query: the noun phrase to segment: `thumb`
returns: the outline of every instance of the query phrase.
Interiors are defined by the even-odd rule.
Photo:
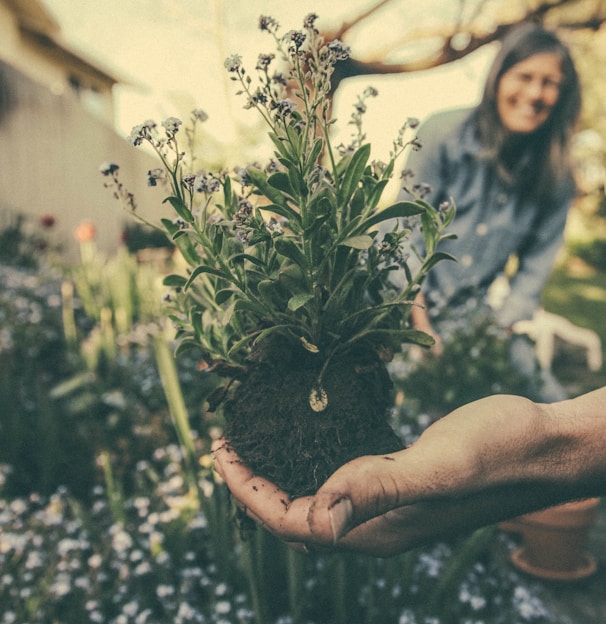
[[[353,525],[354,510],[352,500],[346,495],[339,496],[335,494],[318,492],[309,510],[308,523],[311,531],[317,541],[325,546],[333,546],[344,536]]]
[[[350,530],[361,523],[386,512],[401,504],[397,481],[394,477],[396,458],[401,452],[393,455],[375,456],[366,456],[353,460],[336,471],[317,492],[309,508],[308,523],[311,531],[317,541],[327,546],[333,546]]]

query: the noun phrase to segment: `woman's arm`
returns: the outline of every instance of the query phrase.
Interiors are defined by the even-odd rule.
[[[236,499],[252,518],[286,541],[316,547],[348,549],[376,556],[389,556],[440,538],[446,538],[524,513],[570,500],[604,494],[606,487],[606,387],[574,399],[550,405],[541,405],[519,397],[502,395],[485,398],[460,408],[429,427],[414,445],[399,453],[358,458],[336,471],[314,496],[291,500],[273,484],[252,474],[225,443],[216,443],[215,452],[216,466]]]
[[[559,200],[554,199],[553,203],[545,209],[541,218],[536,221],[529,232],[524,245],[518,251],[518,268],[510,283],[510,290],[506,303],[498,313],[499,323],[506,327],[510,327],[517,321],[531,318],[533,314],[540,304],[542,291],[553,270],[556,258],[563,245],[566,220],[571,205],[572,195],[565,192]]]
[[[425,296],[421,291],[415,296],[414,304],[411,309],[410,317],[412,325],[415,329],[425,332],[435,340],[431,350],[435,355],[440,356],[443,351],[443,343],[441,338],[432,325],[429,316],[426,306]]]

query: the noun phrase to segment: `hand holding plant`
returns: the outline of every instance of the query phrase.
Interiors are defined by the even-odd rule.
[[[178,351],[193,343],[200,346],[209,367],[241,382],[251,378],[251,367],[278,360],[298,368],[297,385],[306,384],[307,410],[325,415],[333,399],[326,380],[328,367],[353,362],[356,375],[374,370],[406,341],[428,346],[434,342],[428,335],[409,328],[408,317],[412,301],[428,269],[447,256],[436,249],[455,213],[452,204],[436,210],[420,199],[381,206],[382,195],[394,171],[396,160],[406,148],[419,149],[417,139],[405,137],[418,123],[410,118],[399,132],[387,163],[370,159],[371,147],[365,142],[361,122],[367,99],[377,93],[368,88],[356,103],[351,121],[355,131],[350,145],[334,147],[331,141],[331,77],[336,63],[348,56],[348,49],[339,41],[325,42],[316,27],[316,15],[307,16],[302,30],[279,35],[277,21],[262,16],[259,27],[272,36],[285,69],[272,71],[277,59],[274,54],[260,54],[256,67],[256,81],[247,73],[238,54],[226,59],[225,66],[245,99],[245,107],[255,109],[265,120],[276,158],[264,167],[254,164],[231,175],[226,172],[195,171],[194,157],[181,149],[181,122],[173,117],[162,123],[162,133],[152,121],[136,127],[130,137],[135,146],[147,141],[157,153],[163,166],[148,175],[151,185],[166,180],[171,194],[165,199],[177,217],[162,219],[162,227],[179,248],[188,266],[187,275],[169,275],[164,282],[170,289],[170,317],[177,327]],[[116,165],[107,165],[103,171],[110,176],[117,195],[135,215],[135,200],[119,183]],[[427,252],[422,256],[405,242],[412,228],[422,226]],[[206,116],[195,110],[185,137],[191,152],[196,127]],[[399,291],[389,280],[392,271],[404,271],[406,287]],[[382,419],[387,392],[384,387],[369,396],[378,398]],[[419,270],[414,274],[408,261],[412,257]],[[283,388],[286,382],[275,379],[275,388]]]

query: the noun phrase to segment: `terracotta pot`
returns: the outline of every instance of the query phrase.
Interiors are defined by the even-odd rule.
[[[525,515],[503,524],[502,529],[518,532],[522,538],[522,545],[512,552],[511,559],[513,565],[527,574],[547,580],[570,581],[582,579],[591,576],[597,569],[596,559],[584,549],[588,535],[597,518],[600,498],[592,498],[568,503]]]

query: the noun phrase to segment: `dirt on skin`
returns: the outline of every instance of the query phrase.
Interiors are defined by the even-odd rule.
[[[350,460],[363,455],[388,453],[402,449],[402,443],[389,424],[389,414],[392,401],[392,384],[384,364],[374,352],[352,353],[333,359],[324,373],[322,385],[327,394],[328,404],[325,410],[317,412],[310,407],[309,395],[318,378],[321,362],[318,355],[297,347],[270,351],[251,364],[246,378],[242,380],[233,397],[225,404],[226,438],[243,462],[258,475],[268,478],[295,498],[315,493],[321,484],[339,467]]]

